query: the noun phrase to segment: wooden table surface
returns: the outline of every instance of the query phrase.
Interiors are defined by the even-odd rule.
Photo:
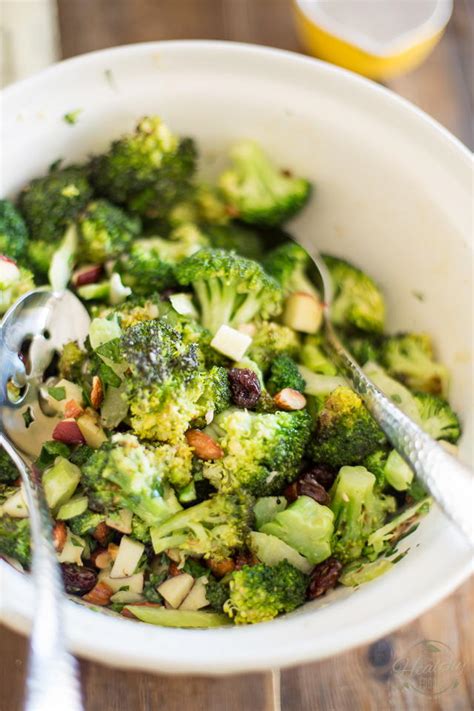
[[[157,676],[111,669],[85,661],[80,662],[87,711],[260,711],[278,710],[291,711],[467,711],[474,707],[474,689],[473,636],[470,622],[474,608],[474,584],[466,584],[450,597],[415,621],[382,640],[321,662],[271,674],[259,674],[221,678],[210,678]],[[97,49],[132,42],[184,38],[221,39],[251,42],[301,52],[292,23],[290,0],[58,0],[63,57],[67,57]],[[387,85],[425,110],[471,147],[474,143],[472,129],[472,53],[474,8],[471,0],[455,0],[455,13],[441,42],[422,67],[409,75],[391,80]],[[447,645],[457,663],[449,679],[450,688],[440,693],[424,693],[403,685],[394,660],[404,658],[421,640],[434,640]],[[1,627],[0,642],[0,711],[20,711],[27,647],[25,639]],[[445,688],[440,672],[434,676],[435,689]]]

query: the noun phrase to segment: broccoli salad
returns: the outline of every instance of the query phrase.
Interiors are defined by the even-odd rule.
[[[321,329],[322,308],[309,257],[282,228],[310,200],[311,184],[274,164],[257,143],[244,139],[230,150],[229,166],[213,185],[196,178],[198,153],[194,140],[177,136],[156,116],[142,118],[133,132],[115,139],[106,151],[82,164],[64,166],[58,162],[23,188],[15,202],[0,201],[0,314],[35,285],[69,286],[86,305],[92,318],[86,344],[68,343],[42,386],[45,403],[57,417],[51,440],[45,442],[36,464],[54,522],[54,541],[67,592],[94,606],[156,625],[201,628],[268,621],[325,594],[337,585],[356,587],[390,570],[405,552],[396,547],[430,507],[430,498],[330,359]],[[375,383],[430,435],[452,447],[460,436],[460,421],[447,402],[448,372],[436,359],[430,337],[424,333],[386,334],[384,296],[373,278],[343,258],[323,255],[335,286],[333,320],[344,342]],[[0,454],[0,555],[28,570],[31,559],[28,510],[15,468],[3,450]]]

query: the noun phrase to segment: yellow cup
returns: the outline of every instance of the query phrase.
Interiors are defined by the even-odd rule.
[[[384,79],[413,70],[426,58],[440,39],[451,16],[453,4],[452,0],[375,0],[293,0],[298,33],[305,48],[312,55],[374,79]]]

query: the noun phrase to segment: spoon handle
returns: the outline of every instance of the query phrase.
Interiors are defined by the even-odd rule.
[[[380,391],[357,364],[340,342],[330,322],[327,314],[325,314],[324,324],[329,346],[341,369],[353,388],[361,397],[372,415],[396,450],[411,467],[417,476],[445,513],[462,532],[473,548],[474,547],[473,512],[473,488],[474,478],[470,470],[446,451],[443,447],[429,436]]]
[[[26,491],[33,547],[32,572],[35,588],[34,620],[30,640],[29,665],[28,670],[25,711],[49,711],[62,708],[72,711],[81,711],[82,707],[78,669],[76,659],[66,651],[62,617],[63,587],[62,578],[52,540],[52,523],[42,487],[38,485],[34,473],[25,463],[11,443],[0,432],[0,444],[10,456],[19,471]]]

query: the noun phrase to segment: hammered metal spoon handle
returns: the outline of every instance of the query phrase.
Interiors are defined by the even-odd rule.
[[[82,707],[77,661],[66,651],[62,617],[63,585],[62,578],[52,540],[52,524],[47,504],[41,487],[37,483],[33,472],[25,463],[11,443],[0,432],[0,444],[11,458],[20,473],[27,497],[33,546],[32,571],[35,585],[34,618],[30,642],[29,665],[26,694],[25,711],[53,711],[53,709],[67,709],[67,711],[81,711]]]
[[[380,391],[357,364],[340,342],[330,322],[326,306],[324,317],[324,323],[327,341],[340,368],[353,388],[362,398],[368,409],[396,450],[411,467],[444,512],[462,532],[473,548],[474,547],[473,506],[474,479],[471,471],[443,448],[408,417],[387,397]]]

